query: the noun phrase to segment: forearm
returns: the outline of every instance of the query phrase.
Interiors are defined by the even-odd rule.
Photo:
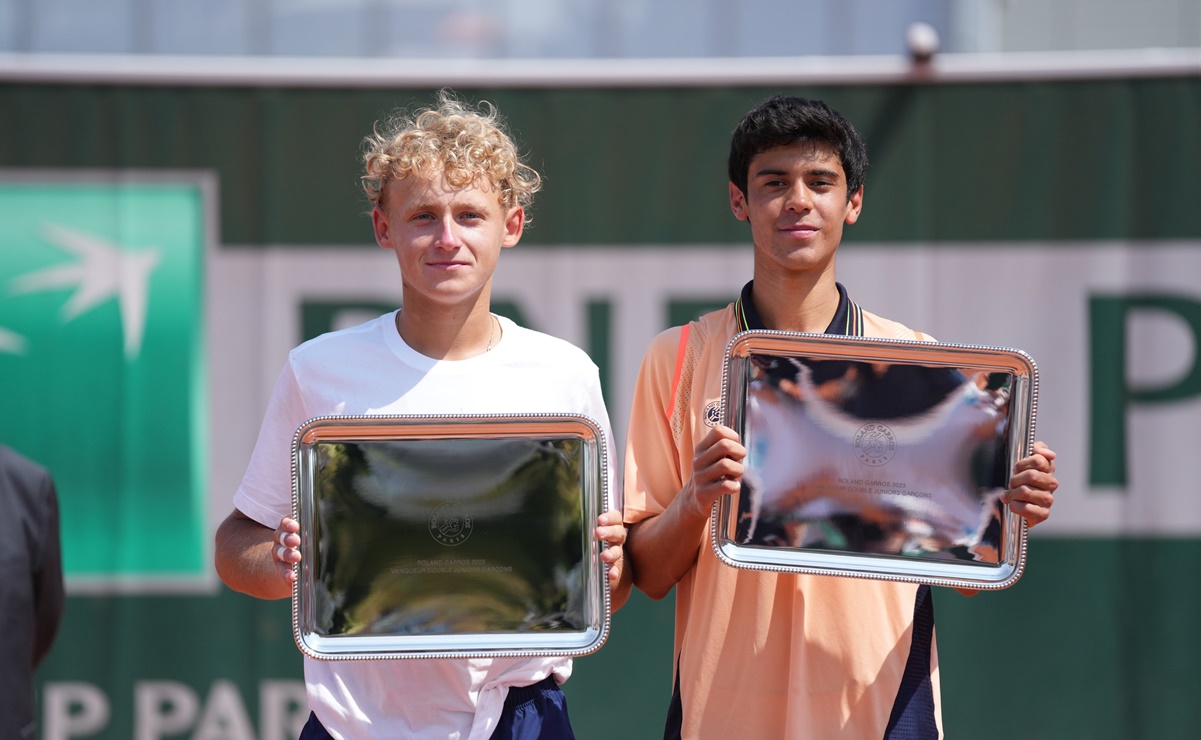
[[[280,599],[290,597],[292,592],[291,582],[281,576],[279,565],[272,553],[275,531],[260,524],[236,510],[219,525],[216,537],[214,562],[219,577],[230,589],[262,599]]]
[[[667,595],[672,589],[696,563],[701,539],[709,520],[709,511],[695,506],[686,508],[685,503],[695,503],[692,498],[681,493],[663,513],[637,523],[630,528],[626,546],[627,555],[631,560],[633,584],[653,599],[660,599]]]

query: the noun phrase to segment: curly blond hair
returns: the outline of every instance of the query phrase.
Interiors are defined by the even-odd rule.
[[[528,208],[541,185],[541,175],[521,161],[515,144],[507,132],[494,105],[484,100],[478,109],[472,108],[447,89],[439,93],[437,106],[420,110],[414,116],[402,111],[390,119],[381,131],[378,124],[364,141],[362,188],[373,205],[381,205],[387,183],[413,175],[429,177],[442,173],[453,188],[466,188],[482,180],[490,185],[505,208],[517,206]]]

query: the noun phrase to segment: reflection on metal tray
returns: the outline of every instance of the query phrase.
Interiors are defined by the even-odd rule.
[[[734,336],[727,349],[723,387],[724,423],[739,433],[748,451],[741,492],[715,504],[711,535],[715,553],[728,565],[752,569],[897,580],[978,589],[1003,589],[1019,579],[1025,566],[1026,523],[999,501],[1015,464],[1033,445],[1038,385],[1036,366],[1026,353],[1006,348],[751,330]]]
[[[583,416],[542,414],[526,416],[411,416],[321,417],[308,422],[296,432],[293,457],[295,513],[301,527],[302,551],[292,603],[295,640],[305,654],[318,659],[420,658],[583,655],[598,649],[607,637],[609,622],[608,584],[593,531],[595,520],[607,508],[606,451],[603,434],[595,422]]]

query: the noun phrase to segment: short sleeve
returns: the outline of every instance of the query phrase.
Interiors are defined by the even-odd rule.
[[[308,419],[303,398],[290,360],[281,371],[273,389],[253,453],[242,481],[234,497],[234,506],[245,515],[263,525],[273,529],[278,526],[281,519],[292,514],[292,444],[297,429]]]
[[[628,525],[662,513],[682,488],[683,482],[679,461],[680,455],[672,424],[675,400],[675,380],[679,375],[680,346],[683,328],[675,327],[657,336],[644,356],[636,383],[629,421],[626,446],[624,484],[624,519]]]

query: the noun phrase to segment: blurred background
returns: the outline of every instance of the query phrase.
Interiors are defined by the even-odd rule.
[[[1198,47],[1201,43],[1201,8],[1192,0],[1063,0],[1051,3],[1034,0],[749,0],[495,0],[214,0],[205,3],[164,0],[4,0],[0,5],[0,50],[33,53],[187,54],[394,58],[673,58],[904,54],[906,28],[914,21],[926,22],[939,32],[943,51],[957,53]],[[784,19],[804,19],[802,28]]]
[[[729,215],[724,166],[730,131],[747,108],[777,92],[824,98],[848,115],[866,138],[871,159],[863,216],[845,235],[838,275],[861,306],[948,341],[1023,348],[1039,363],[1038,435],[1059,452],[1060,489],[1052,519],[1031,534],[1026,573],[1013,588],[970,598],[935,590],[945,729],[949,738],[1189,738],[1199,725],[1201,584],[1190,563],[1201,562],[1201,126],[1201,4],[1193,0],[796,0],[497,0],[493,2],[433,0],[0,0],[0,440],[50,469],[58,486],[68,600],[55,646],[36,674],[40,738],[292,739],[308,714],[288,602],[263,603],[225,590],[212,571],[212,532],[230,509],[274,379],[292,345],[396,307],[400,294],[394,259],[374,246],[358,179],[361,139],[396,108],[429,104],[443,85],[497,105],[546,182],[521,245],[502,258],[493,293],[497,312],[580,345],[599,365],[619,446],[640,357],[656,332],[732,300],[751,271],[749,232]],[[634,596],[599,653],[580,659],[566,688],[578,737],[659,738],[671,690],[673,601]]]

